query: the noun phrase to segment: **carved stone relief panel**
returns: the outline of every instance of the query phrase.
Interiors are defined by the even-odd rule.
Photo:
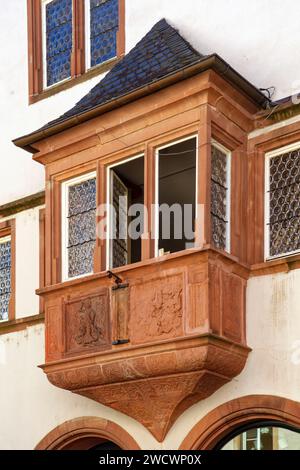
[[[71,354],[82,353],[96,350],[100,348],[105,348],[110,346],[109,310],[108,293],[107,288],[99,293],[92,295],[74,299],[67,301],[64,306],[65,338],[65,354]]]
[[[152,279],[148,279],[131,287],[130,292],[130,338],[132,343],[150,342],[155,340],[179,337],[183,334],[183,318],[185,297],[183,273],[178,273]]]
[[[63,354],[62,345],[63,345],[62,336],[62,318],[61,314],[62,306],[61,302],[55,305],[47,305],[46,308],[45,324],[46,328],[46,361],[55,361],[61,359]]]

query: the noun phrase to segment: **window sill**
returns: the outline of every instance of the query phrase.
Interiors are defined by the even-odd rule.
[[[122,278],[126,273],[146,266],[164,263],[169,260],[174,260],[190,256],[196,253],[205,252],[215,252],[230,262],[234,262],[240,266],[240,271],[243,272],[246,278],[249,268],[246,264],[241,263],[236,257],[224,251],[218,249],[208,244],[201,248],[192,248],[169,254],[164,255],[160,257],[156,257],[117,268],[112,269],[111,271]],[[79,284],[99,279],[107,278],[108,274],[108,271],[103,271],[84,276],[56,284],[44,287],[36,290],[36,295],[41,295],[61,290],[66,288],[73,287]]]
[[[38,102],[44,99],[46,99],[81,83],[83,83],[91,79],[108,71],[119,61],[121,57],[117,58],[117,57],[90,69],[81,75],[76,76],[52,86],[49,88],[44,90],[38,94],[32,95],[29,98],[29,103],[30,105]]]
[[[272,274],[288,272],[295,269],[300,269],[300,252],[298,252],[290,255],[286,255],[282,257],[279,257],[267,260],[265,262],[257,264],[251,266],[251,271],[250,276],[253,277]]]
[[[0,336],[3,335],[16,332],[21,331],[31,326],[45,322],[44,321],[44,314],[40,314],[38,315],[32,316],[19,319],[5,321],[0,323]]]

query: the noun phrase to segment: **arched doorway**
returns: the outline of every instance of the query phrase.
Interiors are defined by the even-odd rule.
[[[41,442],[36,446],[36,450],[115,450],[119,449],[126,450],[138,450],[140,448],[130,434],[117,424],[104,419],[93,417],[85,417],[71,420],[64,423],[53,430],[43,438]]]
[[[287,427],[294,431],[300,430],[300,403],[285,398],[265,395],[252,395],[236,399],[221,405],[210,412],[193,427],[181,444],[180,449],[185,450],[209,450],[217,448],[229,442],[234,433],[241,434],[246,429],[256,429],[259,425],[270,424],[280,428]]]

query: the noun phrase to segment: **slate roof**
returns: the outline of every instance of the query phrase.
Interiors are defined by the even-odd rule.
[[[149,84],[192,64],[201,60],[204,56],[195,50],[173,27],[169,25],[164,18],[157,23],[153,27],[139,43],[111,69],[109,73],[86,95],[71,109],[64,114],[59,118],[46,125],[43,129],[104,104]]]
[[[214,70],[243,92],[258,106],[264,108],[270,102],[264,94],[237,72],[217,54],[203,55],[194,49],[166,20],[162,19],[157,23],[153,27],[135,47],[114,66],[100,82],[71,109],[58,118],[50,122],[40,129],[14,140],[14,144],[33,153],[38,151],[32,144],[41,140],[87,120],[110,109],[151,93],[156,85],[160,84],[162,80],[168,77],[178,81],[192,75],[208,69]],[[133,96],[136,91],[137,97]],[[181,76],[177,72],[182,72]],[[168,82],[164,85],[168,87]],[[153,85],[151,90],[149,85]]]

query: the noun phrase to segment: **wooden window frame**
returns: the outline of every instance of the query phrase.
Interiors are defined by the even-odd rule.
[[[10,238],[11,246],[11,293],[9,305],[8,319],[0,322],[1,325],[5,324],[11,321],[15,320],[15,307],[16,285],[15,279],[16,269],[16,259],[15,255],[16,251],[15,226],[15,220],[13,219],[0,223],[0,239],[8,237]]]
[[[62,182],[61,191],[61,262],[62,282],[66,282],[72,280],[79,279],[85,277],[94,273],[95,269],[92,272],[72,277],[69,277],[68,272],[69,265],[67,248],[68,232],[67,214],[68,212],[68,189],[72,186],[79,184],[92,179],[96,179],[96,187],[97,185],[97,171],[90,171],[92,172],[85,173]],[[95,219],[95,226],[97,222],[97,216]],[[96,207],[97,205],[97,194],[96,196]]]
[[[288,252],[282,253],[272,256],[270,254],[270,224],[269,226],[270,214],[270,162],[272,158],[282,155],[288,152],[300,149],[300,141],[298,141],[293,143],[276,149],[266,153],[265,156],[265,195],[265,204],[264,211],[265,215],[264,226],[265,236],[264,238],[265,242],[264,253],[265,261],[270,261],[291,256],[300,253],[300,249]]]
[[[107,71],[125,54],[125,0],[119,0],[119,29],[117,33],[117,56],[94,67],[87,69],[86,64],[86,42],[85,38],[86,20],[85,8],[86,0],[73,0],[73,41],[71,59],[71,77],[54,84],[49,87],[45,87],[45,64],[43,52],[44,47],[43,20],[42,12],[43,8],[44,0],[27,0],[28,32],[28,62],[29,84],[29,104],[32,104],[44,98],[46,98]]]

